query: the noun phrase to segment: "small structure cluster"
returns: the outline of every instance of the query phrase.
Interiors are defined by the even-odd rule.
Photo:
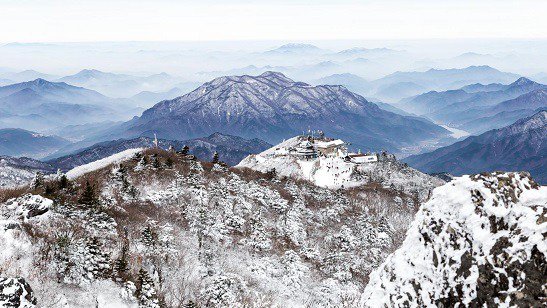
[[[277,148],[275,152],[275,156],[280,156],[289,155],[298,157],[299,159],[308,160],[312,160],[321,157],[339,157],[347,162],[351,162],[357,164],[373,163],[378,161],[378,155],[375,153],[361,153],[360,150],[356,153],[348,152],[348,146],[349,144],[340,139],[336,139],[325,137],[321,131],[318,137],[314,137],[313,134],[303,135],[299,137],[300,143],[294,147],[284,148]]]

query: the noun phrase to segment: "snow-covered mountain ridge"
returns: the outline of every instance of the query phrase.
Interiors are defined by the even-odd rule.
[[[494,173],[460,177],[445,185],[434,190],[431,200],[424,204],[417,214],[401,247],[385,261],[383,265],[373,273],[361,301],[362,306],[370,307],[393,306],[403,306],[448,307],[460,305],[479,307],[513,307],[536,307],[546,300],[546,278],[547,190],[547,186],[538,186],[527,173]]]
[[[174,307],[196,304],[202,307],[253,307],[355,306],[368,280],[368,274],[376,267],[397,247],[418,206],[414,196],[387,188],[369,186],[356,189],[331,190],[290,178],[284,178],[243,168],[227,168],[222,165],[195,161],[191,156],[157,149],[148,149],[110,165],[96,163],[85,167],[85,171],[65,178],[61,175],[43,179],[16,191],[0,191],[0,266],[6,285],[22,276],[17,290],[31,289],[28,308],[35,301],[38,306],[65,307]]]
[[[224,76],[205,83],[193,91],[175,99],[160,102],[143,112],[142,116],[127,122],[119,127],[116,133],[123,137],[146,135],[157,133],[158,137],[177,140],[202,136],[218,131],[247,138],[259,138],[271,143],[277,143],[284,139],[312,128],[326,130],[352,142],[374,150],[384,148],[394,151],[401,149],[403,145],[448,136],[448,131],[427,120],[414,117],[403,116],[381,109],[373,103],[341,86],[335,85],[323,85],[315,86],[292,80],[281,73],[268,71],[257,76]]]

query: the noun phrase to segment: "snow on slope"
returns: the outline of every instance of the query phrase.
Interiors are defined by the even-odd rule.
[[[245,167],[266,173],[274,168],[278,175],[307,180],[321,187],[337,189],[354,187],[373,182],[380,183],[385,186],[394,188],[407,193],[417,193],[422,201],[429,196],[429,191],[435,187],[442,185],[444,181],[420,172],[390,158],[385,159],[381,157],[379,161],[374,163],[356,164],[352,162],[347,162],[341,157],[327,157],[321,156],[315,159],[305,160],[289,154],[289,148],[296,148],[304,139],[301,135],[287,140],[261,153],[254,155],[250,155],[240,162],[236,167]]]
[[[496,173],[461,177],[434,190],[431,200],[424,204],[417,214],[401,247],[395,252],[373,273],[362,297],[361,305],[365,307],[420,306],[424,307],[453,306],[459,303],[468,306],[506,307],[510,306],[529,307],[545,303],[546,266],[547,242],[545,238],[547,231],[547,186],[538,186],[526,173]]]
[[[144,150],[144,148],[136,148],[132,149],[128,149],[123,151],[104,158],[90,163],[76,167],[67,172],[66,175],[68,179],[74,179],[84,174],[100,169],[109,165],[121,162],[130,158],[136,153]]]
[[[0,188],[6,188],[15,187],[21,185],[27,184],[34,178],[35,172],[2,164],[0,160]]]

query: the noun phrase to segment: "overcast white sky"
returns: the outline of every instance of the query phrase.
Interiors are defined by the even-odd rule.
[[[48,42],[105,41],[225,40],[311,40],[334,39],[406,39],[441,38],[547,38],[547,0],[485,0],[409,1],[391,0],[375,1],[329,0],[294,1],[280,0],[263,1],[237,0],[212,1],[166,0],[47,0],[0,0],[0,42]]]

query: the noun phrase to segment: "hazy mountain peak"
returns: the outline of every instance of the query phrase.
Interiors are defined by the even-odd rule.
[[[319,50],[320,48],[316,46],[311,44],[301,43],[287,43],[289,44],[285,44],[277,48],[279,50]]]
[[[509,85],[509,87],[518,86],[525,86],[539,84],[525,77],[520,77],[514,82]]]
[[[447,131],[431,123],[394,114],[383,110],[363,97],[352,92],[341,86],[322,85],[314,86],[301,82],[296,82],[280,73],[274,72],[266,72],[257,76],[244,75],[219,77],[176,99],[163,101],[144,112],[140,118],[131,121],[122,135],[137,136],[143,134],[150,135],[152,131],[162,138],[173,139],[193,138],[211,134],[217,131],[246,138],[259,138],[272,143],[310,128],[328,130],[361,145],[363,149],[377,149],[382,148],[396,150],[398,145],[416,139],[445,135]],[[405,127],[405,130],[393,130],[392,127]]]
[[[38,78],[30,82],[33,84],[38,85],[44,85],[53,83],[41,78]]]
[[[101,75],[110,75],[110,73],[106,73],[98,70],[96,69],[84,69],[82,70],[73,76],[86,77],[93,77]]]

